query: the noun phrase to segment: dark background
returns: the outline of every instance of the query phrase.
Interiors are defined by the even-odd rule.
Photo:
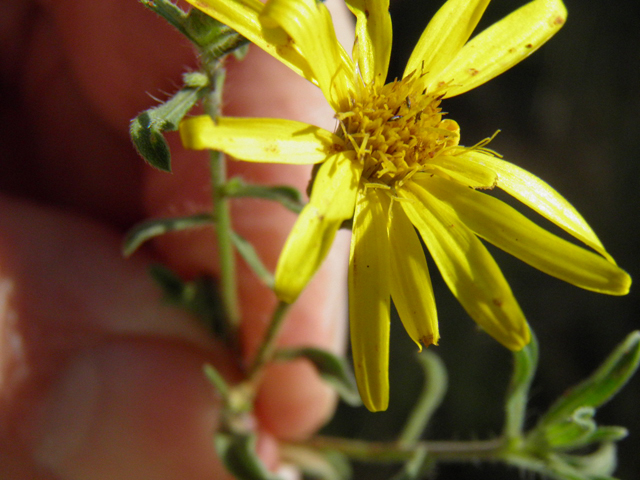
[[[608,2],[601,0],[567,0],[568,22],[551,41],[519,65],[490,82],[456,98],[445,100],[441,106],[462,128],[462,144],[471,145],[501,129],[490,147],[512,162],[540,176],[564,195],[583,215],[621,267],[628,271],[636,282],[640,281],[638,218],[640,202],[640,4],[635,0]],[[533,385],[529,416],[532,422],[568,387],[584,379],[627,334],[640,327],[639,297],[637,284],[626,297],[612,297],[588,292],[545,275],[506,254],[492,249],[540,342],[540,366]],[[501,432],[503,399],[511,367],[511,354],[476,328],[444,284],[436,268],[431,268],[442,333],[441,345],[432,349],[444,359],[449,372],[449,391],[424,437],[428,439],[486,439]],[[392,318],[391,399],[389,411],[375,414],[341,405],[334,422],[326,431],[355,437],[390,440],[399,432],[421,386],[420,370],[414,360],[415,349],[396,317]],[[640,478],[640,464],[636,455],[640,448],[640,379],[638,375],[611,402],[599,409],[595,419],[601,424],[627,426],[631,435],[619,444],[619,466],[615,477],[630,480]],[[395,38],[390,77],[400,77],[412,49],[430,18],[441,5],[441,0],[397,0],[391,4]],[[493,480],[523,478],[518,470],[492,465],[439,465],[437,471],[439,479]],[[493,0],[476,33],[513,10],[524,2]],[[357,478],[389,478],[397,469],[357,468]],[[551,225],[537,216],[539,225]]]

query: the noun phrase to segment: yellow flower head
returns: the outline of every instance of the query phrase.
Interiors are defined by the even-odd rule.
[[[195,6],[224,23],[320,87],[336,114],[338,125],[335,133],[307,124],[288,120],[226,118],[192,117],[183,122],[180,129],[183,143],[187,148],[221,150],[241,160],[299,164],[320,163],[309,203],[303,210],[286,243],[276,270],[276,294],[283,300],[293,303],[323,261],[342,222],[353,218],[349,279],[350,329],[356,376],[363,401],[372,412],[388,408],[389,311],[391,298],[409,335],[419,345],[437,344],[439,337],[436,310],[426,260],[416,230],[420,235],[447,284],[471,317],[489,334],[511,350],[521,349],[531,339],[527,322],[498,266],[478,236],[546,273],[588,290],[615,295],[627,294],[631,278],[617,266],[581,215],[547,183],[484,148],[485,142],[470,148],[459,145],[460,129],[454,121],[443,118],[439,102],[482,84],[524,59],[560,29],[567,16],[561,0],[533,0],[468,41],[490,0],[448,0],[431,20],[410,57],[402,79],[386,84],[392,33],[387,0],[345,0],[357,19],[353,59],[339,45],[328,10],[317,0],[208,0],[187,0]],[[481,191],[498,186],[594,250],[584,249],[547,232],[506,204]]]

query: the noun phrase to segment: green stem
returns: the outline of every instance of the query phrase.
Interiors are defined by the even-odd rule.
[[[213,214],[216,219],[216,229],[220,274],[220,286],[222,300],[227,321],[232,333],[233,342],[237,342],[237,332],[240,320],[240,313],[237,289],[235,254],[232,238],[232,229],[229,202],[224,192],[227,179],[226,162],[223,152],[210,151],[210,165]],[[222,100],[222,87],[224,82],[225,70],[217,60],[205,61],[204,68],[213,87],[208,95],[204,99],[204,111],[215,120],[220,114],[220,107]]]
[[[414,408],[405,424],[405,426],[399,436],[398,441],[403,444],[412,444],[418,441],[425,429],[432,415],[435,411],[442,401],[446,392],[448,382],[446,369],[441,359],[434,354],[428,351],[416,356],[423,369],[425,378],[422,391]]]
[[[276,341],[286,317],[290,304],[280,301],[274,311],[266,332],[262,341],[259,349],[249,369],[248,378],[250,382],[255,382],[259,380],[261,371],[266,364],[273,358],[276,346]]]
[[[214,215],[216,219],[216,231],[220,271],[220,281],[221,295],[227,320],[233,332],[238,330],[240,315],[237,292],[235,253],[233,245],[231,220],[229,202],[220,192],[226,180],[226,163],[222,152],[210,151],[210,164],[213,202]]]
[[[332,450],[337,451],[354,460],[372,461],[389,463],[404,462],[412,459],[418,449],[426,450],[431,459],[437,461],[444,461],[495,460],[503,458],[505,451],[505,443],[502,438],[480,441],[423,441],[410,445],[397,442],[376,442],[321,436],[316,436],[305,441],[302,445],[323,450]]]

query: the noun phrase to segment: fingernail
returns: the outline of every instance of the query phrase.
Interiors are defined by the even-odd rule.
[[[76,357],[68,367],[50,393],[43,410],[39,438],[34,453],[35,461],[57,473],[79,451],[87,438],[93,424],[98,407],[100,388],[98,377],[98,368],[94,356],[89,353],[85,353]]]

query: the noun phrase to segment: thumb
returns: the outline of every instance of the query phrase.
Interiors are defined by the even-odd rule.
[[[234,378],[235,366],[222,346],[215,344],[193,319],[159,302],[157,290],[146,274],[147,259],[140,255],[132,260],[122,260],[119,249],[120,237],[104,227],[81,218],[11,200],[1,200],[0,207],[3,213],[0,225],[0,446],[0,461],[16,479],[60,478],[107,479],[134,478],[175,479],[226,478],[212,447],[212,433],[216,427],[220,401],[202,373],[202,364],[211,363],[227,377]],[[275,443],[263,435],[258,447],[265,462],[273,466],[276,460]]]

